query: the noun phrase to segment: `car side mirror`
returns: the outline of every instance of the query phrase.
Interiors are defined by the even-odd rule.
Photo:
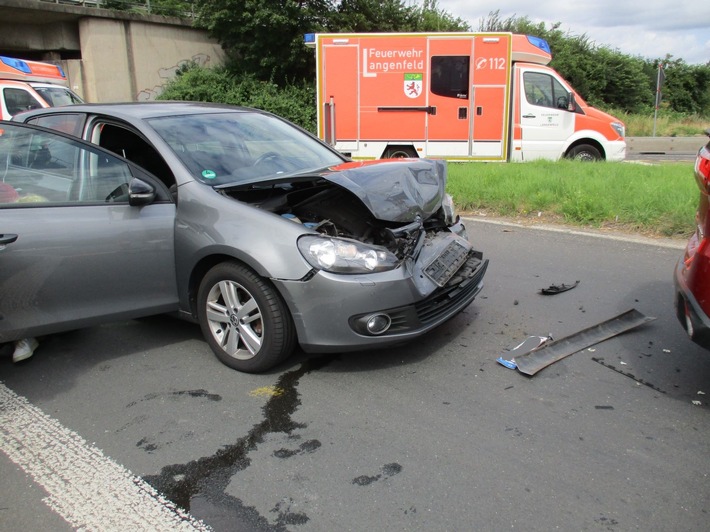
[[[154,187],[145,181],[138,178],[132,178],[129,184],[129,205],[134,206],[141,206],[149,204],[156,198],[156,192]]]

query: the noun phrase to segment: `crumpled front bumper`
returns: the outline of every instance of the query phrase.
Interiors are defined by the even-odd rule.
[[[308,352],[351,351],[397,344],[421,336],[454,316],[469,305],[481,291],[488,263],[479,252],[471,250],[465,262],[447,284],[442,287],[422,279],[421,266],[404,265],[392,271],[362,275],[338,275],[320,271],[305,281],[273,280],[290,309],[301,347]],[[385,314],[391,321],[390,329],[380,334],[369,334],[362,324],[369,316]]]

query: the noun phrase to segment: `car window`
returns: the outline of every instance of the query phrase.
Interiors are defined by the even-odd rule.
[[[3,122],[0,126],[0,182],[2,186],[0,193],[0,208],[32,207],[41,204],[86,204],[128,202],[128,184],[133,176],[129,165],[124,161],[80,142],[42,130]]]
[[[243,182],[300,173],[342,163],[343,159],[318,140],[299,129],[273,116],[255,112],[233,112],[229,113],[213,113],[156,118],[149,120],[149,124],[169,145],[194,177],[200,181],[213,185]]]
[[[58,131],[81,138],[84,125],[86,119],[86,115],[82,113],[61,113],[59,114],[42,115],[28,119],[26,123],[37,125]]]
[[[115,123],[98,121],[93,124],[90,138],[92,142],[129,160],[140,166],[158,178],[169,188],[177,183],[169,166],[157,150],[141,136],[128,127]]]

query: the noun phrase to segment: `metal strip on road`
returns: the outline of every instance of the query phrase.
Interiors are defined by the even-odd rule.
[[[586,348],[656,319],[655,317],[647,317],[634,308],[615,317],[593,326],[587,328],[564,338],[549,343],[527,354],[515,358],[514,362],[521,373],[532,376],[549,365]]]
[[[81,436],[66,428],[0,382],[0,450],[35,480],[49,495],[43,501],[73,527],[84,530],[119,531],[211,531],[210,527],[190,515],[162,496],[151,486],[119,464],[104,455],[101,450],[88,444]]]

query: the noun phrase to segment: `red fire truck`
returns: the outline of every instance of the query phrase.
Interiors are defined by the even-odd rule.
[[[555,70],[546,66],[552,60],[548,43],[541,38],[504,33],[362,33],[358,34],[306,34],[306,45],[315,48],[317,66],[318,131],[321,138],[355,159],[398,157],[434,157],[452,160],[521,161],[567,157],[588,160],[624,160],[626,147],[624,125],[620,120],[588,105]]]

